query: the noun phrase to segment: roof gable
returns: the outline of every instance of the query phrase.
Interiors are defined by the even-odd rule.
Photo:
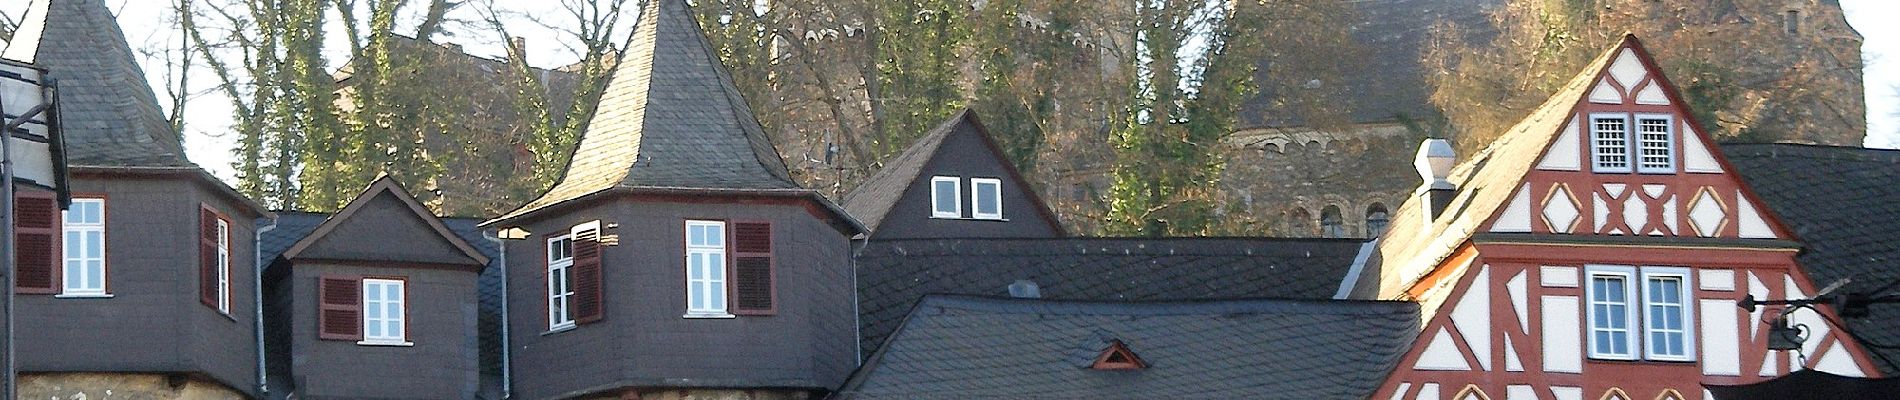
[[[898,205],[916,202],[929,203],[928,192],[913,192],[909,189],[929,184],[929,176],[937,173],[930,170],[940,159],[950,158],[964,162],[992,164],[1010,183],[1005,186],[1017,188],[1028,200],[1037,218],[1060,236],[1065,232],[1054,214],[1004,153],[975,112],[965,108],[931,130],[904,151],[884,164],[883,168],[860,184],[843,198],[843,206],[875,235],[879,226],[894,212],[912,212],[925,213],[929,210],[895,210]],[[985,151],[977,155],[951,151],[944,145],[962,140],[978,141]],[[1009,207],[1015,215],[1022,215],[1013,207]]]
[[[1697,239],[1794,239],[1740,180],[1726,173],[1731,170],[1675,89],[1636,37],[1628,35],[1606,51],[1548,100],[1493,143],[1452,170],[1450,179],[1458,188],[1442,215],[1431,219],[1421,201],[1409,201],[1394,214],[1393,227],[1382,239],[1373,262],[1380,267],[1377,298],[1399,298],[1437,268],[1449,267],[1445,261],[1477,234],[1590,236],[1637,242],[1655,237]],[[1635,149],[1645,137],[1641,129],[1668,128],[1669,160],[1665,173],[1642,171],[1644,158],[1629,150],[1623,172],[1599,171],[1592,149],[1605,143],[1592,136],[1591,118],[1620,118],[1625,137],[1617,149]]]
[[[185,158],[179,137],[165,117],[115,18],[102,0],[35,0],[30,5],[15,35],[0,57],[45,68],[58,85],[58,111],[69,164],[75,166],[132,167],[187,167],[193,165]]]
[[[391,178],[384,176],[376,181],[346,207],[329,217],[282,253],[282,258],[290,260],[310,259],[462,265],[478,270],[488,264],[488,257],[464,240],[419,203]],[[402,246],[390,246],[399,242]]]
[[[645,3],[627,49],[617,65],[560,181],[540,197],[498,218],[509,219],[546,207],[617,187],[728,190],[799,189],[706,38],[684,0],[658,0]]]

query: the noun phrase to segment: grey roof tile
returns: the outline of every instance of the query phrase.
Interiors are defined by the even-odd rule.
[[[1815,284],[1825,286],[1845,277],[1854,281],[1840,291],[1844,293],[1867,292],[1886,287],[1885,294],[1900,295],[1900,284],[1900,224],[1900,170],[1900,150],[1889,150],[1790,144],[1723,144],[1722,151],[1741,177],[1767,205],[1807,246],[1796,259]],[[1900,307],[1875,304],[1869,317],[1846,320],[1849,330],[1870,341],[1884,346],[1863,346],[1898,363],[1900,358],[1900,329]],[[1876,358],[1875,364],[1886,375],[1900,374],[1900,366]]]
[[[83,167],[193,167],[185,157],[178,135],[166,120],[160,106],[118,24],[103,0],[38,0],[29,8],[17,35],[0,56],[46,68],[58,87],[57,107],[70,165]]]
[[[1336,398],[1363,398],[1372,394],[1408,349],[1418,330],[1417,304],[1404,302],[1254,299],[1147,303],[1067,301],[930,295],[915,308],[885,349],[878,351],[833,397],[843,399],[973,399]],[[1119,340],[1148,367],[1138,370],[1104,371],[1087,368],[1111,340]]]
[[[1365,242],[1360,240],[1235,238],[1067,238],[1059,239],[932,239],[871,241],[857,257],[861,332],[866,352],[880,345],[918,301],[929,294],[1005,295],[1009,285],[1021,279],[1036,282],[1044,298],[1076,300],[1141,301],[1263,297],[1321,299],[1333,296]]]
[[[704,35],[684,0],[656,0],[645,5],[627,50],[619,62],[560,182],[539,198],[497,219],[502,220],[616,187],[734,189],[799,189]]]

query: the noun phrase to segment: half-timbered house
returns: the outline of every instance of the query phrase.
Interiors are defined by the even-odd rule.
[[[1795,260],[1803,243],[1735,172],[1638,39],[1628,35],[1489,148],[1454,166],[1441,141],[1420,149],[1418,167],[1426,182],[1395,216],[1393,229],[1381,241],[1352,290],[1358,297],[1418,301],[1424,309],[1419,338],[1374,398],[1437,399],[1707,399],[1701,385],[1748,383],[1806,368],[1857,377],[1877,374],[1863,348],[1826,321],[1835,317],[1825,309],[1740,308],[1738,300],[1804,298],[1822,289]],[[1795,351],[1769,351],[1778,319],[1809,328]]]

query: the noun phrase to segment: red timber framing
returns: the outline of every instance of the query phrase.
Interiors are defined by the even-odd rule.
[[[1517,180],[1482,182],[1509,192],[1491,213],[1458,217],[1479,221],[1475,233],[1441,254],[1430,272],[1404,285],[1399,295],[1426,306],[1418,338],[1373,399],[1704,399],[1703,384],[1741,384],[1762,381],[1800,369],[1815,369],[1848,376],[1877,376],[1867,352],[1832,323],[1832,309],[1788,312],[1788,320],[1810,330],[1799,351],[1768,351],[1769,324],[1784,310],[1769,306],[1751,312],[1736,306],[1741,298],[1778,299],[1809,297],[1819,289],[1794,261],[1801,243],[1736,175],[1636,38],[1628,37],[1578,78],[1587,82],[1573,103],[1548,103],[1541,111],[1558,132],[1515,132],[1520,140],[1549,139]],[[1601,169],[1593,152],[1601,143],[1590,118],[1622,115],[1627,171],[1615,171],[1614,162]],[[1640,120],[1668,120],[1667,168],[1641,168],[1642,140]],[[1628,344],[1624,351],[1593,352],[1593,340]],[[1610,319],[1592,320],[1593,313],[1624,316],[1620,330]],[[1650,349],[1651,342],[1681,345],[1686,351]],[[1603,286],[1592,286],[1591,272],[1607,273]],[[1652,276],[1665,287],[1673,282],[1681,290],[1654,290]],[[1596,293],[1624,293],[1624,298],[1603,297],[1592,304]]]

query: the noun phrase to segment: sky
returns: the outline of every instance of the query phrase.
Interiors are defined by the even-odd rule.
[[[1864,37],[1863,51],[1868,134],[1864,144],[1869,147],[1900,148],[1900,25],[1881,20],[1900,16],[1900,0],[1840,0],[1850,25]],[[530,63],[537,66],[559,66],[575,62],[577,53],[568,48],[568,39],[547,24],[558,26],[563,17],[559,4],[575,0],[468,0],[470,6],[451,14],[471,21],[479,18],[472,6],[492,3],[509,16],[511,33],[527,38]],[[236,136],[226,133],[231,122],[229,104],[219,96],[208,95],[193,99],[187,108],[186,145],[189,158],[221,178],[232,180],[235,174],[230,165]],[[178,37],[169,28],[169,1],[149,0],[106,0],[116,12],[133,48],[161,48],[168,43],[176,43]],[[502,58],[501,39],[493,34],[471,26],[450,26],[451,36],[437,38],[460,44],[471,54]],[[149,54],[142,62],[160,97],[164,96],[165,71],[152,68],[163,61]],[[28,0],[0,0],[0,12],[17,17],[26,7]],[[193,76],[196,82],[207,83],[213,80],[210,76]],[[341,43],[331,46],[340,49]]]

